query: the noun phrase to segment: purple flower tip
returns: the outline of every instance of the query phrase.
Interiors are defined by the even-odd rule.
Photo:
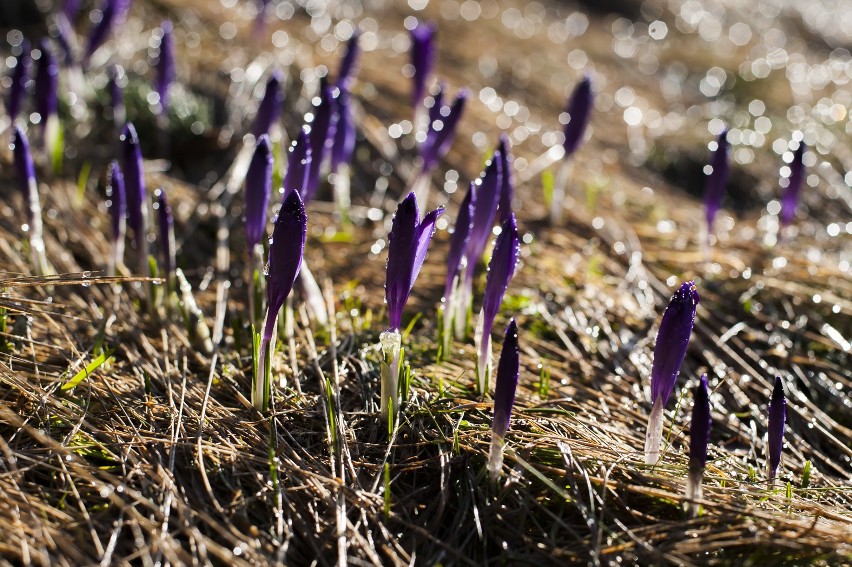
[[[721,205],[730,174],[728,132],[726,128],[718,137],[717,146],[711,159],[711,171],[707,176],[705,188],[705,209],[708,233],[712,233],[714,219]]]
[[[11,75],[11,83],[7,100],[7,111],[11,120],[14,121],[20,112],[23,104],[29,72],[31,64],[30,47],[29,43],[25,38],[20,47],[21,53],[16,59],[16,64]]]
[[[429,111],[429,122],[426,134],[426,138],[419,148],[419,152],[423,162],[422,168],[424,172],[431,171],[446,154],[453,142],[459,121],[466,105],[467,91],[462,88],[452,106],[443,104],[443,90],[440,90],[434,98],[433,104]]]
[[[788,177],[788,184],[786,189],[782,198],[781,223],[782,227],[788,226],[794,219],[796,208],[800,200],[800,195],[805,175],[805,166],[803,162],[803,158],[806,147],[805,143],[800,141],[798,147],[793,155],[793,159],[790,165],[790,173]]]
[[[338,90],[323,82],[320,89],[319,102],[313,109],[313,120],[310,125],[310,132],[309,136],[312,153],[312,159],[309,167],[307,185],[304,201],[308,202],[313,199],[319,187],[320,181],[320,171],[326,156],[333,144],[338,120],[337,103]]]
[[[35,180],[35,171],[30,149],[29,141],[25,133],[16,125],[14,129],[12,145],[14,163],[20,186],[25,197],[28,197],[30,189],[31,182]]]
[[[712,421],[707,378],[707,374],[701,376],[699,385],[694,389],[694,404],[690,429],[690,449],[689,468],[691,472],[696,473],[703,471],[706,466],[708,446]]]
[[[494,400],[494,415],[492,429],[493,434],[502,438],[508,430],[518,382],[520,369],[519,357],[518,331],[516,321],[512,319],[506,329],[502,350],[498,364]]]
[[[353,80],[357,69],[357,65],[360,54],[359,42],[360,32],[356,29],[348,41],[344,55],[341,61],[338,73],[337,85],[341,88],[348,88]]]
[[[160,108],[163,113],[166,113],[168,109],[168,91],[176,76],[175,65],[174,45],[172,35],[173,27],[170,21],[164,21],[161,25],[162,34],[159,57],[156,66],[157,71],[156,86],[156,91],[159,97]]]
[[[280,71],[276,69],[270,76],[266,84],[264,95],[258,108],[252,132],[256,139],[268,133],[271,127],[279,118],[281,111],[284,97],[280,87],[281,77]]]
[[[288,168],[283,181],[284,187],[284,198],[286,198],[290,192],[295,191],[299,193],[303,201],[307,202],[307,186],[309,173],[312,162],[312,148],[307,128],[302,128],[289,150]]]
[[[145,225],[146,209],[145,185],[142,156],[136,129],[132,123],[127,123],[122,132],[121,139],[123,150],[123,170],[125,174],[125,181],[129,223],[138,241],[145,238],[144,234],[147,229]]]
[[[514,184],[511,170],[512,164],[511,147],[507,136],[503,132],[500,136],[498,147],[501,157],[502,182],[499,205],[500,218],[501,222],[508,220],[512,214],[512,202],[514,195]]]
[[[435,224],[439,216],[445,211],[442,207],[428,213],[420,222],[418,206],[415,195],[412,191],[400,204],[393,219],[389,239],[385,289],[390,321],[390,329],[397,330],[401,327],[402,313],[414,283],[425,260],[429,244],[435,231]]]
[[[271,339],[274,320],[291,290],[302,263],[307,232],[307,217],[304,205],[297,191],[291,191],[287,196],[276,220],[269,246],[267,276],[267,293],[268,311],[266,324],[264,328],[264,340]]]
[[[435,54],[434,38],[436,27],[433,23],[418,23],[410,32],[412,44],[411,51],[411,64],[413,68],[413,78],[412,105],[415,107],[420,104],[424,97],[426,91],[428,79],[434,66]]]
[[[566,111],[569,116],[569,121],[566,125],[564,131],[565,140],[563,144],[566,158],[573,154],[581,144],[590,119],[593,106],[593,96],[590,77],[588,75],[577,85],[568,102]]]
[[[246,190],[245,199],[245,226],[247,243],[250,251],[261,241],[266,227],[266,213],[270,197],[272,180],[273,164],[273,158],[271,146],[267,134],[262,134],[259,140],[247,172],[245,186]]]
[[[653,404],[660,397],[664,408],[673,391],[679,371],[685,357],[689,340],[692,332],[697,306],[700,300],[693,280],[683,284],[674,294],[662,317],[656,340],[651,375],[651,400]]]
[[[450,247],[447,259],[447,275],[444,292],[444,298],[448,300],[452,294],[453,282],[461,272],[463,256],[469,239],[475,207],[476,199],[475,185],[471,182],[460,207],[454,230],[450,242]],[[450,309],[449,305],[444,308]]]
[[[42,128],[46,125],[48,117],[56,113],[58,106],[58,100],[57,96],[59,68],[49,42],[45,37],[38,43],[41,56],[38,62],[36,77],[35,102],[36,108],[42,119]]]
[[[780,376],[776,376],[768,412],[769,417],[768,422],[768,453],[770,474],[770,478],[774,478],[780,463],[786,419],[786,400],[782,380]]]
[[[164,273],[168,276],[173,275],[175,270],[175,251],[172,208],[171,210],[165,191],[160,187],[155,193],[157,201],[157,207],[159,226],[159,235],[161,251],[163,258]]]
[[[510,218],[502,223],[501,232],[496,240],[487,276],[482,309],[483,313],[483,337],[490,336],[492,325],[499,311],[506,290],[514,274],[520,253],[520,242],[514,214],[510,214]]]
[[[338,120],[331,153],[331,170],[336,172],[341,165],[350,163],[354,151],[356,139],[356,130],[355,123],[350,104],[350,95],[347,88],[342,85],[339,88],[339,93],[337,101],[337,108]]]
[[[473,222],[465,255],[467,259],[467,271],[466,278],[472,278],[476,266],[487,244],[490,237],[500,198],[500,192],[502,188],[502,158],[498,149],[488,163],[484,172],[478,181],[478,185],[476,189],[476,203],[473,215]]]
[[[126,214],[126,204],[125,185],[123,173],[117,161],[113,160],[108,167],[107,180],[110,190],[110,195],[111,205],[110,209],[111,215],[111,224],[113,241],[116,242],[123,237],[122,225]]]
[[[104,0],[100,7],[101,17],[100,21],[94,26],[89,35],[87,48],[85,53],[84,62],[87,62],[94,53],[104,42],[110,34],[115,23],[124,14],[124,2],[121,0]]]

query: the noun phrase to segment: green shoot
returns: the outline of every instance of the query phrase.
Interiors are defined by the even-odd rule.
[[[83,369],[76,374],[59,388],[63,391],[71,390],[78,385],[97,369],[110,359],[116,349],[109,349],[103,352],[98,356]]]

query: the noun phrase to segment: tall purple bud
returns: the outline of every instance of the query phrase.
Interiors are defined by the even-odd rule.
[[[16,64],[12,72],[11,79],[7,101],[7,111],[12,122],[16,119],[22,108],[26,92],[26,84],[28,80],[29,70],[31,65],[30,46],[28,40],[23,40],[20,47],[21,52],[16,59]]]
[[[715,149],[711,158],[710,169],[706,180],[704,201],[708,236],[708,240],[713,231],[714,219],[720,208],[730,175],[728,132],[726,128],[718,137]]]
[[[121,169],[117,161],[113,160],[108,167],[107,178],[107,189],[110,200],[110,208],[113,250],[113,256],[108,270],[110,275],[115,275],[117,267],[123,263],[124,245],[126,225],[126,198],[124,177]]]
[[[787,178],[788,183],[782,199],[782,207],[780,216],[782,228],[788,226],[794,219],[797,206],[800,200],[801,189],[805,175],[805,166],[803,160],[804,153],[806,149],[805,143],[801,140],[798,147],[794,152],[792,161],[789,166],[790,170],[790,174]]]
[[[569,99],[566,110],[569,122],[565,125],[564,134],[565,138],[563,145],[565,152],[565,159],[571,156],[582,144],[585,132],[589,123],[594,102],[590,77],[586,75],[575,89]]]
[[[160,27],[162,34],[160,42],[159,56],[156,65],[156,76],[155,89],[159,99],[159,110],[161,114],[167,114],[169,103],[169,90],[176,77],[175,63],[174,44],[172,35],[173,27],[171,21],[164,21]]]
[[[32,266],[36,275],[45,275],[49,272],[45,252],[41,208],[34,166],[27,137],[19,127],[15,126],[12,145],[14,164],[22,193],[26,202],[27,210],[27,219]]]
[[[786,400],[782,380],[780,376],[776,376],[768,410],[768,478],[771,483],[775,479],[781,458],[786,419]]]
[[[262,335],[258,367],[255,377],[252,393],[253,406],[262,412],[268,408],[270,393],[270,381],[267,373],[270,340],[272,340],[278,314],[292,289],[302,263],[307,232],[307,217],[304,205],[297,191],[291,191],[286,198],[276,221],[269,245],[267,273],[267,310]]]
[[[83,61],[84,66],[87,65],[90,58],[95,52],[106,40],[109,36],[117,20],[124,15],[124,0],[104,0],[98,9],[101,15],[100,20],[95,24],[90,33]]]
[[[351,107],[350,95],[346,87],[340,86],[337,102],[338,113],[338,120],[331,153],[331,171],[336,172],[343,165],[348,165],[351,161],[355,146],[356,140],[356,130],[355,123]]]
[[[342,89],[349,89],[357,71],[358,61],[360,57],[360,50],[359,43],[360,32],[356,29],[350,38],[347,43],[346,50],[340,64],[337,81],[337,86]]]
[[[679,371],[685,357],[694,322],[697,306],[700,300],[694,282],[690,281],[683,284],[674,294],[662,317],[656,340],[651,375],[651,400],[653,405],[648,424],[645,449],[646,464],[656,465],[660,457],[663,416],[663,410],[674,389]]]
[[[261,135],[248,169],[245,184],[245,226],[247,243],[250,253],[260,242],[265,232],[267,211],[271,190],[273,166],[273,158],[271,146],[267,134]]]
[[[493,480],[499,478],[503,461],[503,441],[510,424],[510,419],[515,399],[516,391],[519,379],[520,364],[519,355],[518,332],[516,321],[512,319],[506,329],[503,342],[503,347],[498,365],[494,401],[494,412],[490,453],[487,467]]]
[[[389,329],[381,334],[380,340],[383,353],[381,399],[381,415],[385,422],[391,407],[394,417],[398,410],[399,399],[398,392],[399,362],[402,336],[400,332],[403,311],[415,281],[425,260],[430,242],[434,234],[436,221],[443,212],[443,207],[427,213],[421,222],[415,194],[411,192],[399,205],[392,221],[392,228],[388,236],[388,258],[386,268],[386,278],[385,291],[389,315]]]
[[[438,163],[448,152],[454,139],[459,121],[464,110],[467,98],[467,91],[463,89],[458,94],[452,106],[442,104],[442,91],[439,91],[429,112],[429,123],[427,128],[425,141],[420,145],[419,152],[423,161],[422,170],[424,176],[433,170]]]
[[[37,66],[35,96],[36,110],[40,115],[42,129],[46,128],[49,119],[57,114],[58,100],[57,95],[58,87],[59,67],[54,56],[48,38],[42,38],[39,43],[41,55]]]
[[[501,232],[496,241],[489,266],[482,308],[480,312],[475,335],[478,351],[477,376],[479,392],[484,395],[489,391],[492,364],[491,357],[491,332],[494,320],[499,312],[506,289],[514,274],[520,252],[520,242],[514,214],[510,214],[509,219],[502,223]]]
[[[304,199],[306,203],[314,198],[319,187],[321,170],[327,156],[330,152],[334,141],[338,118],[336,97],[338,93],[337,89],[323,82],[321,86],[318,101],[313,110],[313,120],[310,125],[310,132],[309,136],[312,153],[312,158],[309,169],[306,193]]]
[[[447,271],[443,299],[442,351],[446,357],[449,352],[454,316],[457,310],[456,305],[458,298],[458,290],[463,270],[465,266],[463,261],[471,230],[476,201],[475,185],[471,182],[460,207],[450,242],[450,247],[447,258]]]
[[[173,214],[165,192],[161,187],[155,191],[156,204],[158,217],[159,237],[159,244],[162,257],[164,272],[169,283],[172,280],[174,275],[176,265],[175,258],[175,244]]]
[[[280,71],[275,69],[267,81],[264,94],[257,111],[252,132],[256,139],[260,138],[263,134],[268,134],[273,124],[277,122],[280,116],[284,97],[281,87],[281,75]]]
[[[500,221],[505,223],[512,215],[512,203],[514,196],[514,185],[512,173],[512,164],[513,160],[510,149],[510,143],[506,134],[501,134],[498,148],[501,157],[502,181],[502,185],[498,210],[500,214]]]
[[[686,496],[689,506],[690,515],[694,516],[697,512],[698,506],[694,501],[702,498],[702,490],[701,486],[706,464],[712,419],[707,379],[707,374],[701,376],[699,385],[694,389],[694,403],[690,428],[689,472],[687,481]]]
[[[290,192],[295,191],[299,193],[302,200],[306,202],[309,174],[313,157],[311,144],[307,129],[303,127],[289,149],[288,168],[283,181],[284,187],[284,194],[282,200],[286,198]]]
[[[133,123],[127,123],[122,132],[120,139],[123,149],[123,169],[125,177],[128,217],[129,224],[134,233],[137,249],[140,275],[149,275],[147,232],[147,221],[148,215],[142,156],[137,133]]]
[[[413,71],[412,106],[417,108],[422,102],[428,87],[428,81],[434,66],[436,54],[434,42],[436,27],[433,23],[419,23],[410,31],[411,43],[411,63]]]

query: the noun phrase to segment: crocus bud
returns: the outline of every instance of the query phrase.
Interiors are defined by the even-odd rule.
[[[344,55],[341,61],[338,73],[337,84],[339,88],[350,88],[352,82],[357,71],[357,65],[360,54],[359,42],[360,32],[356,29],[348,41]]]
[[[272,125],[278,121],[281,111],[284,97],[281,88],[281,75],[280,71],[276,69],[270,76],[266,84],[264,95],[258,108],[252,132],[256,139],[261,137],[264,134],[268,134]]]
[[[436,29],[433,23],[425,24],[419,22],[410,32],[412,44],[411,49],[411,64],[413,68],[412,106],[417,107],[423,99],[427,88],[427,82],[434,66],[435,56],[434,36]]]
[[[161,25],[162,34],[160,45],[159,57],[156,64],[156,78],[155,89],[159,98],[159,109],[162,114],[168,113],[168,104],[169,90],[176,77],[175,64],[174,44],[172,36],[173,27],[170,21],[164,21]]]
[[[106,40],[109,36],[116,22],[123,14],[124,4],[124,0],[104,0],[100,6],[101,20],[95,24],[90,33],[84,59],[84,64],[87,64],[90,58],[95,52]]]
[[[460,207],[454,230],[451,237],[449,250],[447,258],[447,273],[444,291],[443,332],[442,339],[443,351],[446,355],[449,351],[450,339],[452,331],[453,317],[457,310],[456,305],[458,298],[457,290],[459,285],[459,279],[462,272],[464,254],[469,238],[472,222],[476,196],[475,185],[471,183]]]
[[[651,399],[653,406],[649,421],[646,440],[645,455],[647,464],[656,464],[660,455],[663,410],[674,389],[679,371],[686,354],[688,343],[692,332],[697,306],[700,299],[693,281],[683,283],[673,296],[662,317],[656,340],[651,375]]]
[[[165,192],[161,187],[155,191],[159,231],[159,243],[162,257],[164,272],[167,278],[171,280],[174,274],[176,262],[175,261],[175,246],[173,214]]]
[[[464,110],[467,98],[467,91],[463,90],[458,93],[456,100],[452,106],[442,104],[443,100],[442,91],[439,91],[429,112],[429,123],[427,128],[425,141],[420,145],[419,152],[423,162],[422,169],[424,173],[430,172],[446,154],[453,142],[459,121]]]
[[[499,476],[502,467],[503,457],[503,440],[509,428],[511,415],[518,383],[520,366],[519,355],[518,332],[516,321],[512,319],[506,329],[500,359],[498,364],[494,402],[494,414],[492,428],[492,436],[488,467],[492,479],[496,480]]]
[[[263,134],[260,138],[247,171],[245,186],[245,226],[247,243],[250,253],[260,242],[265,232],[267,211],[271,190],[273,166],[273,158],[271,146],[267,135]]]
[[[593,105],[593,95],[589,76],[585,76],[575,89],[569,99],[566,110],[570,121],[565,125],[564,133],[565,139],[563,144],[566,159],[580,147],[591,116]]]
[[[127,123],[120,138],[123,148],[123,167],[127,199],[128,223],[134,232],[139,258],[139,273],[147,276],[149,271],[148,264],[147,221],[148,213],[142,155],[136,130],[132,123]]]
[[[776,376],[768,410],[768,477],[770,481],[774,481],[780,464],[786,420],[786,400],[782,381],[780,376]]]
[[[45,253],[41,208],[34,166],[27,137],[19,127],[15,125],[12,145],[14,166],[16,171],[22,193],[26,202],[29,239],[32,266],[36,275],[46,275],[49,269]]]
[[[343,165],[350,163],[354,151],[356,139],[356,130],[354,118],[352,112],[349,92],[346,88],[341,86],[339,89],[339,95],[337,100],[338,116],[338,120],[331,153],[331,170],[335,172]]]
[[[781,221],[781,227],[787,227],[794,219],[797,206],[800,200],[800,195],[805,175],[805,167],[803,161],[803,156],[807,146],[801,140],[798,147],[793,154],[793,159],[790,165],[790,172],[787,187],[782,198]]]
[[[11,83],[7,100],[7,110],[10,120],[14,122],[21,110],[26,92],[26,84],[28,80],[29,70],[31,65],[30,48],[30,43],[24,39],[20,46],[21,52],[16,59],[16,64],[12,72],[11,79]]]
[[[722,200],[727,186],[730,174],[728,132],[727,128],[718,136],[716,148],[712,156],[710,166],[711,170],[707,175],[704,201],[708,234],[708,238],[712,234],[715,217],[721,207]]]
[[[38,43],[41,54],[37,67],[35,96],[36,110],[41,117],[41,125],[43,129],[46,125],[49,117],[56,114],[58,106],[58,100],[57,96],[59,69],[48,40],[44,38]]]
[[[117,161],[113,160],[109,165],[107,175],[108,193],[111,201],[110,208],[112,237],[113,243],[113,255],[111,264],[109,269],[110,275],[115,275],[115,270],[123,261],[126,220],[126,200],[124,176]]]
[[[284,187],[284,194],[282,199],[286,199],[290,191],[297,191],[304,202],[307,196],[309,172],[311,167],[313,157],[311,144],[307,129],[302,128],[289,150],[288,168],[283,181]]]
[[[313,108],[313,120],[310,125],[310,132],[309,136],[312,153],[312,158],[309,168],[307,186],[304,199],[306,203],[314,198],[319,187],[321,169],[326,157],[330,151],[334,141],[338,118],[336,97],[338,91],[325,83],[321,85],[318,104]]]
[[[712,422],[708,387],[706,374],[701,376],[699,385],[694,389],[694,402],[690,432],[689,468],[687,483],[686,498],[690,502],[689,506],[690,514],[694,516],[698,507],[693,501],[702,498],[701,485],[707,459],[707,453]]]
[[[498,210],[500,214],[500,221],[505,223],[512,215],[512,202],[514,195],[514,185],[512,173],[512,159],[510,148],[510,143],[506,134],[501,134],[498,148],[501,158],[502,182],[499,205]]]

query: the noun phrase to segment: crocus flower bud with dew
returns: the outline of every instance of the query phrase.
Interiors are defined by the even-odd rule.
[[[245,227],[249,261],[248,288],[249,318],[253,325],[257,317],[255,299],[256,292],[255,285],[256,277],[261,270],[263,251],[259,245],[266,231],[267,211],[271,192],[273,168],[273,160],[272,149],[267,134],[261,134],[247,172],[245,183]]]
[[[420,107],[428,87],[428,81],[434,67],[436,51],[434,41],[436,26],[432,23],[422,23],[418,22],[410,32],[411,44],[411,65],[413,70],[412,105],[416,110]]]
[[[312,159],[309,167],[305,204],[314,199],[321,182],[321,171],[327,156],[329,156],[334,142],[338,119],[337,104],[338,90],[323,81],[321,85],[317,102],[313,109],[313,120],[310,124],[310,131],[309,135]]]
[[[493,482],[499,478],[503,461],[503,447],[505,435],[509,428],[519,377],[520,364],[519,357],[518,331],[516,321],[512,319],[506,329],[500,359],[498,364],[494,402],[494,412],[490,450],[487,467]]]
[[[57,63],[50,44],[46,37],[39,42],[39,48],[41,55],[37,66],[35,88],[35,106],[41,120],[41,130],[44,137],[43,142],[48,154],[52,156],[59,139],[58,97],[59,66]]]
[[[387,423],[389,412],[395,417],[398,411],[399,401],[398,383],[400,364],[402,314],[414,283],[425,260],[430,242],[435,231],[435,224],[438,218],[443,212],[442,208],[431,211],[421,221],[415,194],[411,192],[399,205],[393,218],[391,231],[388,236],[388,258],[386,268],[385,296],[388,308],[390,326],[380,337],[383,359],[381,367],[381,414],[383,422]]]
[[[123,150],[123,171],[125,175],[125,183],[127,200],[128,224],[133,231],[137,247],[139,275],[149,276],[147,231],[148,221],[148,211],[142,157],[137,133],[133,123],[127,123],[120,138]]]
[[[465,266],[464,261],[464,255],[470,235],[475,207],[476,194],[475,185],[471,182],[461,205],[450,242],[450,247],[447,259],[447,273],[445,284],[443,300],[442,351],[445,357],[449,354],[454,314],[458,311],[455,304],[458,297],[457,292],[462,272]]]
[[[594,97],[591,86],[591,79],[587,74],[577,86],[569,98],[566,110],[568,121],[565,126],[563,147],[564,151],[562,162],[554,188],[551,204],[551,223],[556,224],[561,222],[565,190],[570,174],[570,157],[578,150],[582,143],[591,117],[591,113],[594,105]]]
[[[269,246],[266,283],[267,295],[267,306],[261,341],[258,368],[256,369],[252,391],[252,404],[260,411],[265,411],[269,406],[271,387],[268,369],[272,350],[270,344],[273,338],[278,315],[292,289],[302,263],[307,232],[307,217],[304,205],[297,191],[291,191],[285,200],[275,224]]]
[[[356,142],[356,130],[354,117],[352,112],[349,92],[345,86],[340,86],[337,100],[338,120],[331,153],[331,170],[334,174],[334,196],[337,207],[344,219],[348,218],[350,206],[350,166]]]
[[[491,333],[494,320],[499,312],[506,289],[514,274],[520,253],[520,242],[515,219],[512,213],[508,220],[502,223],[501,232],[496,241],[489,266],[482,308],[479,315],[475,335],[475,342],[478,348],[477,373],[477,382],[479,394],[485,395],[490,390],[490,383],[492,362]]]
[[[712,422],[707,376],[706,374],[701,376],[699,385],[694,389],[694,403],[690,428],[689,469],[686,490],[686,498],[688,502],[689,514],[693,517],[697,514],[698,506],[694,501],[702,498],[702,480],[706,466],[708,447]]]
[[[793,158],[789,166],[790,172],[787,178],[787,186],[782,198],[782,206],[780,215],[781,227],[783,228],[791,224],[795,216],[796,209],[800,200],[801,190],[805,176],[804,153],[806,150],[806,144],[801,140],[798,147],[793,154]]]
[[[39,196],[34,166],[27,137],[19,127],[15,125],[12,144],[13,158],[14,164],[22,194],[26,202],[27,212],[27,228],[32,265],[35,275],[42,276],[50,273],[46,257],[43,236],[42,211]]]
[[[348,41],[346,46],[346,50],[340,64],[337,77],[337,86],[342,89],[349,89],[357,72],[358,61],[360,57],[360,50],[359,43],[360,32],[356,29]]]
[[[158,188],[155,193],[159,233],[159,244],[163,265],[163,271],[166,277],[166,281],[169,288],[173,288],[172,283],[176,266],[175,255],[176,247],[174,233],[174,224],[172,210],[168,202],[167,195],[163,188]]]
[[[161,34],[159,56],[156,65],[156,75],[155,90],[158,96],[159,100],[158,110],[160,114],[167,114],[169,105],[169,90],[176,77],[173,32],[173,27],[171,21],[165,21],[160,26]]]
[[[726,129],[718,136],[709,167],[706,180],[704,201],[707,231],[707,240],[708,246],[713,232],[714,220],[721,206],[725,191],[730,177],[729,146],[727,138],[728,130]]]
[[[30,45],[27,40],[23,40],[20,46],[21,53],[16,58],[16,64],[11,75],[11,83],[6,103],[7,113],[13,123],[21,111],[26,92],[26,86],[29,76],[29,71],[31,64]]]
[[[107,190],[110,201],[110,208],[113,249],[113,255],[108,270],[109,275],[115,275],[118,267],[123,265],[124,246],[126,227],[126,214],[127,210],[126,203],[125,185],[123,173],[117,161],[113,160],[108,167],[107,178]]]
[[[309,172],[312,164],[313,154],[310,139],[306,128],[302,128],[289,149],[288,168],[283,181],[284,191],[282,202],[288,195],[290,191],[297,191],[304,202],[306,198],[308,189]]]
[[[780,376],[776,376],[770,402],[768,409],[768,444],[767,475],[770,483],[773,483],[777,473],[778,468],[780,464],[786,420],[786,399],[782,380]]]
[[[259,105],[253,126],[252,133],[257,140],[264,134],[269,134],[272,127],[279,119],[282,108],[284,97],[281,87],[281,75],[280,71],[276,69],[272,73],[266,83],[264,94]]]
[[[663,314],[656,339],[651,374],[651,400],[653,404],[647,427],[645,450],[645,463],[653,466],[659,461],[661,450],[663,422],[663,411],[675,387],[678,374],[685,357],[694,322],[697,306],[700,300],[694,282],[690,281],[681,285],[672,297],[668,306]]]

